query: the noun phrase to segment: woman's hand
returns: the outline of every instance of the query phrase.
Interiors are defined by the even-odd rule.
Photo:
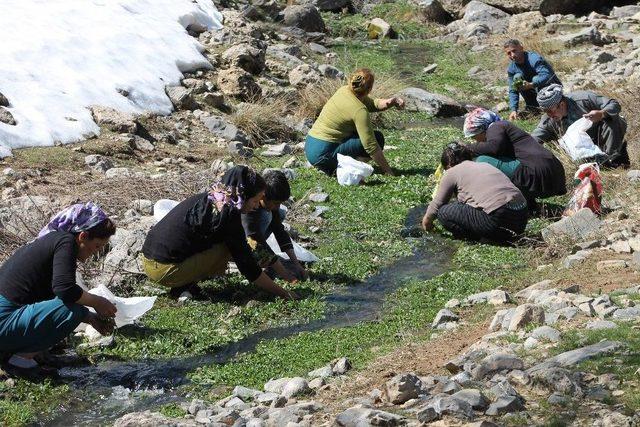
[[[110,318],[102,318],[94,313],[90,312],[84,322],[92,326],[92,327],[102,335],[105,336],[112,334],[115,327],[115,322]]]
[[[393,97],[392,100],[393,105],[398,109],[404,109],[405,103],[404,99],[397,97]]]
[[[433,228],[434,227],[433,218],[430,217],[426,214],[425,214],[422,220],[422,227],[424,231],[431,231]]]
[[[117,310],[116,306],[104,297],[95,296],[95,300],[92,307],[94,308],[99,316],[110,318],[115,317]]]

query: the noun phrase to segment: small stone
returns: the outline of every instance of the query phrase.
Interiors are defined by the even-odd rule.
[[[434,63],[423,68],[422,73],[425,74],[430,74],[434,72],[435,72],[438,67],[438,64]]]
[[[291,153],[292,149],[290,145],[286,143],[283,143],[275,145],[269,146],[267,150],[262,152],[262,155],[266,157],[278,157],[286,155]]]
[[[352,367],[351,363],[349,359],[345,357],[342,357],[335,362],[333,366],[333,374],[338,375],[343,375],[347,373]]]
[[[309,385],[306,379],[300,377],[296,377],[289,380],[283,388],[281,394],[287,398],[294,397],[305,393],[309,391]]]
[[[447,309],[441,309],[437,314],[434,319],[432,323],[432,328],[437,328],[441,325],[448,322],[455,322],[459,320],[459,316]]]
[[[508,327],[508,331],[516,331],[530,324],[536,324],[540,325],[544,324],[545,316],[543,308],[539,306],[531,304],[524,304],[517,307],[514,312]]]
[[[559,393],[553,393],[547,400],[549,404],[554,405],[565,406],[567,405],[569,401],[566,396],[563,395]]]
[[[486,412],[486,415],[495,416],[501,415],[509,413],[517,412],[525,410],[524,406],[519,398],[512,396],[508,397],[500,397],[496,402],[492,403]]]
[[[323,377],[317,377],[319,378],[315,378],[309,382],[309,388],[312,390],[316,390],[325,385],[327,380]]]
[[[535,329],[532,333],[532,337],[533,337],[539,340],[544,340],[552,342],[558,342],[561,335],[559,331],[551,327],[547,326],[542,326]]]
[[[630,307],[628,308],[618,309],[612,314],[612,318],[617,320],[628,321],[632,321],[640,319],[640,307]]]
[[[311,202],[318,203],[323,203],[328,201],[329,197],[330,196],[326,193],[311,193],[308,197],[308,198]]]
[[[627,173],[627,178],[632,182],[640,182],[640,170],[629,170]]]
[[[489,401],[479,390],[475,389],[463,389],[453,394],[452,397],[458,399],[465,401],[475,410],[483,411],[488,407]]]
[[[485,357],[473,371],[472,374],[474,379],[480,380],[499,371],[508,370],[508,371],[517,369],[520,370],[524,369],[524,363],[521,359],[514,355],[505,353],[497,353]]]
[[[193,110],[198,108],[197,104],[194,100],[192,95],[192,91],[182,86],[168,86],[164,89],[167,95],[171,101],[173,105],[176,110]]]
[[[619,240],[615,242],[610,246],[613,251],[617,253],[631,253],[632,251],[630,244],[626,241],[624,240]]]

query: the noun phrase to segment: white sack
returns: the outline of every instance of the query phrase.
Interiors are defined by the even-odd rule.
[[[174,200],[168,199],[162,199],[157,201],[154,205],[154,219],[157,223],[169,213],[169,211],[179,204],[179,202]]]
[[[337,178],[340,185],[358,185],[363,180],[372,174],[374,170],[372,166],[366,163],[357,160],[349,156],[337,154],[338,163],[337,174]]]
[[[578,161],[582,159],[604,154],[597,145],[594,144],[591,138],[586,132],[593,124],[593,122],[586,118],[581,118],[569,126],[564,136],[559,140],[559,144],[572,159],[574,161]]]
[[[125,298],[116,296],[104,285],[99,286],[90,290],[89,293],[106,298],[116,306],[117,310],[115,318],[115,323],[117,328],[127,325],[132,324],[139,318],[152,308],[157,297],[156,296],[148,297],[135,297]]]

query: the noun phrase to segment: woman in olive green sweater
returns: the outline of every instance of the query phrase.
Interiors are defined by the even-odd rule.
[[[359,69],[351,77],[348,85],[342,87],[328,100],[307,136],[305,144],[305,154],[311,164],[329,175],[333,174],[338,166],[337,153],[355,158],[372,158],[386,174],[394,175],[383,153],[384,138],[381,132],[373,130],[370,118],[370,112],[383,111],[393,106],[403,108],[404,102],[401,98],[373,99],[368,96],[373,86],[374,76],[369,69]]]

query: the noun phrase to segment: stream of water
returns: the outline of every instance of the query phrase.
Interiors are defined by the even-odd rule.
[[[443,273],[448,269],[454,250],[451,244],[433,236],[422,238],[418,226],[424,207],[417,207],[409,212],[402,235],[411,240],[414,248],[413,254],[398,260],[362,283],[338,289],[325,297],[327,312],[324,318],[302,324],[268,329],[251,335],[239,341],[223,346],[210,354],[188,357],[130,362],[109,361],[86,367],[60,369],[60,376],[70,384],[73,396],[57,418],[42,423],[42,425],[64,426],[75,425],[107,425],[126,413],[155,408],[160,405],[185,399],[179,394],[178,387],[189,382],[187,374],[202,366],[226,363],[238,355],[253,351],[261,341],[286,338],[301,333],[333,328],[349,327],[362,322],[372,321],[380,316],[386,297],[411,280],[427,280]]]

